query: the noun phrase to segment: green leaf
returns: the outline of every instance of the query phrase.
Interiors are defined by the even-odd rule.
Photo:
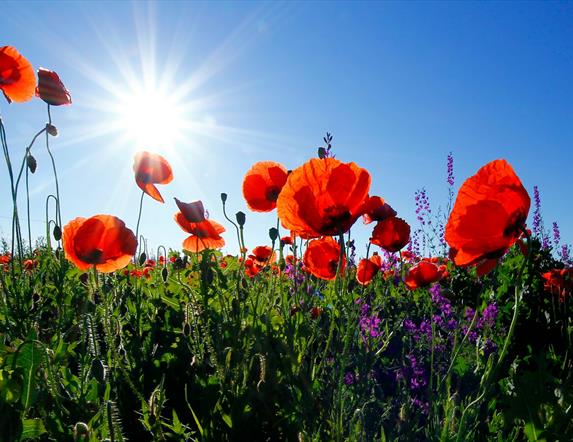
[[[22,422],[23,427],[20,439],[22,441],[29,439],[35,439],[47,432],[41,419],[23,419]]]
[[[184,433],[184,429],[181,423],[175,410],[174,408],[172,411],[172,428],[175,433],[179,435],[181,435]]]
[[[33,395],[36,384],[36,373],[40,366],[45,355],[44,350],[38,343],[29,341],[22,344],[16,352],[13,364],[15,367],[19,367],[23,369],[23,380],[21,402],[26,411],[31,405],[33,399]]]

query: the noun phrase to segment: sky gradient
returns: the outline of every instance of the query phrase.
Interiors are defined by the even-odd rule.
[[[135,231],[140,192],[133,179],[133,153],[145,149],[164,155],[173,166],[174,182],[160,188],[165,205],[145,197],[140,232],[149,239],[149,245],[179,248],[186,235],[173,221],[176,197],[183,201],[202,200],[211,217],[228,227],[226,252],[237,253],[233,230],[222,216],[220,192],[228,193],[228,212],[243,211],[247,214],[246,237],[247,247],[268,243],[268,229],[276,224],[276,214],[249,213],[240,190],[244,173],[257,161],[274,160],[293,170],[314,155],[326,131],[334,134],[334,153],[342,162],[354,161],[372,174],[371,194],[380,195],[416,228],[414,192],[425,187],[434,211],[447,204],[446,156],[453,152],[456,189],[485,163],[497,158],[508,159],[533,199],[533,186],[539,186],[545,228],[557,220],[563,242],[573,242],[573,222],[570,193],[573,129],[573,3],[549,2],[446,2],[360,3],[166,2],[156,3],[132,2],[16,2],[3,4],[11,13],[0,16],[0,45],[13,45],[35,66],[56,70],[72,95],[73,105],[52,109],[52,117],[61,134],[51,142],[59,173],[63,222],[100,213],[116,215]],[[180,106],[185,127],[181,138],[144,144],[150,137],[129,138],[118,120],[118,97],[134,94],[146,84],[157,85]],[[0,103],[13,162],[19,164],[27,144],[46,121],[46,104],[37,99],[23,104]],[[33,237],[44,235],[45,198],[54,188],[51,165],[41,140],[33,149],[39,168],[30,178]],[[10,236],[11,202],[5,165],[0,170],[0,237]],[[362,256],[371,228],[359,224],[353,230]],[[21,219],[25,221],[24,187],[19,190]]]

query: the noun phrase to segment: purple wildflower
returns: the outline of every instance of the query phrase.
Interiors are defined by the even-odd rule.
[[[403,326],[405,330],[411,333],[415,333],[417,331],[417,327],[413,321],[409,319],[405,319],[403,323]]]
[[[541,237],[542,233],[542,229],[541,206],[539,190],[537,186],[534,186],[533,190],[534,192],[534,209],[532,225],[534,235],[537,237]]]
[[[498,314],[498,308],[496,304],[492,303],[486,307],[482,313],[482,319],[484,324],[489,327],[493,327],[495,324],[496,319]]]
[[[447,182],[449,186],[453,186],[454,184],[454,176],[453,159],[453,155],[450,151],[447,157]]]
[[[476,313],[474,309],[470,307],[467,307],[466,310],[465,315],[465,319],[469,321],[472,321]]]
[[[493,353],[497,351],[497,346],[491,339],[487,338],[485,341],[483,348],[484,354],[486,358]]]
[[[449,319],[446,325],[446,328],[449,330],[453,330],[457,328],[458,323],[455,319],[451,318],[453,319]]]
[[[570,252],[570,246],[566,244],[562,245],[560,252],[558,250],[558,254],[562,261],[567,265],[571,265]]]
[[[431,224],[431,220],[429,218],[431,211],[429,200],[425,188],[423,188],[416,191],[415,194],[416,211],[417,218],[421,225]]]
[[[426,322],[425,320],[421,322],[419,327],[420,333],[425,334],[430,340],[432,337],[432,330],[431,325],[427,320]]]
[[[470,343],[474,344],[477,342],[478,336],[477,332],[473,329],[468,333],[469,328],[467,326],[463,326],[462,329],[462,333],[465,337],[466,333],[468,336],[467,340],[468,339]]]
[[[560,233],[559,228],[557,222],[553,222],[553,240],[555,248],[556,248],[559,246],[560,240]]]
[[[344,378],[344,383],[349,386],[354,384],[356,381],[356,377],[354,373],[349,371],[350,372],[346,372]]]
[[[429,403],[418,398],[414,397],[411,400],[411,402],[412,406],[418,408],[422,414],[426,415],[429,414]]]

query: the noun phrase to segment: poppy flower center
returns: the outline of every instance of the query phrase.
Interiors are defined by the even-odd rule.
[[[335,275],[338,267],[338,264],[339,260],[335,259],[329,261],[327,267],[330,275]]]
[[[0,71],[0,84],[7,85],[15,83],[20,77],[19,73],[16,69],[10,68]]]
[[[519,237],[522,229],[525,224],[526,216],[519,212],[515,212],[512,216],[508,221],[508,226],[504,229],[503,236],[513,238]]]
[[[136,177],[136,180],[138,180],[145,184],[148,184],[152,182],[150,174],[145,172],[139,172]]]
[[[90,264],[99,264],[104,263],[104,250],[96,248],[85,252],[87,253],[78,254],[78,258],[84,262]]]
[[[203,228],[197,228],[195,232],[195,235],[200,238],[207,238],[210,236],[208,230]]]
[[[347,223],[352,221],[352,215],[347,207],[342,205],[335,205],[329,207],[325,209],[324,224],[324,230],[332,231],[343,230]]]
[[[273,202],[277,200],[281,190],[281,188],[273,186],[274,187],[269,187],[266,192],[266,199],[269,201],[273,201]]]

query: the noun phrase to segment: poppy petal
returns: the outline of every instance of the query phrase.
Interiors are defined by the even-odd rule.
[[[8,102],[24,102],[33,98],[36,86],[36,79],[33,67],[26,58],[25,58],[12,46],[0,47],[0,89],[4,94]]]

